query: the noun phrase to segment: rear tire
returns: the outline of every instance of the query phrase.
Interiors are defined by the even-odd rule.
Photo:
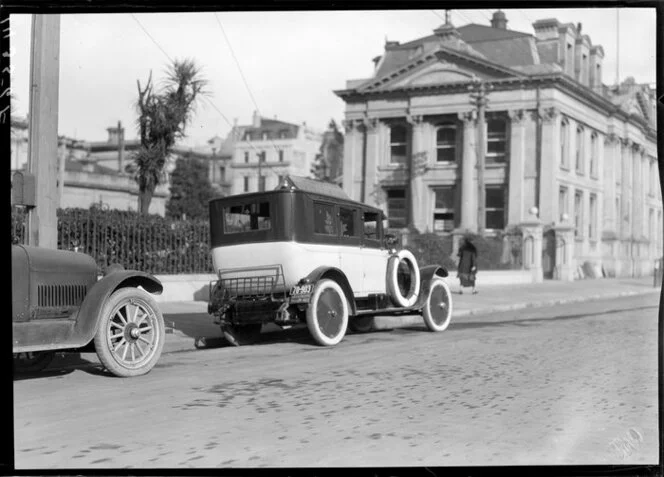
[[[423,316],[425,324],[430,331],[436,332],[445,330],[449,325],[451,318],[453,309],[451,292],[445,280],[439,277],[435,277],[431,282],[427,299],[423,309]]]
[[[222,332],[226,340],[231,344],[235,346],[244,346],[254,344],[259,341],[261,333],[262,324],[237,325],[226,325],[222,326]]]
[[[328,279],[323,279],[318,282],[315,287],[306,314],[308,328],[315,341],[322,346],[332,346],[337,344],[342,340],[346,333],[349,319],[348,303],[345,295],[339,284],[332,280]]]

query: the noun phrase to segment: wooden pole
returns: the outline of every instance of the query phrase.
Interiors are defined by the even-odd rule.
[[[31,42],[31,69],[29,119],[28,170],[35,176],[36,202],[35,208],[29,211],[28,224],[28,245],[57,249],[57,212],[58,200],[57,181],[58,175],[58,125],[59,77],[60,15],[50,14],[33,14]]]

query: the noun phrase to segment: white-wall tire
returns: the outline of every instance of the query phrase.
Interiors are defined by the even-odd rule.
[[[328,279],[319,280],[315,287],[306,314],[307,325],[310,332],[315,341],[322,346],[332,346],[337,344],[342,340],[346,333],[349,319],[349,311],[347,299],[341,287],[335,281]]]
[[[405,307],[411,307],[416,303],[420,290],[420,274],[416,259],[410,251],[406,250],[401,250],[389,259],[387,273],[387,277],[388,293],[391,299],[396,306]],[[398,281],[398,273],[399,263],[406,262],[410,270],[411,280],[411,284],[409,292],[404,296],[401,292]]]
[[[446,329],[450,325],[453,310],[452,297],[449,287],[444,279],[439,277],[434,277],[431,282],[428,296],[423,308],[423,316],[425,324],[430,331],[438,332]]]

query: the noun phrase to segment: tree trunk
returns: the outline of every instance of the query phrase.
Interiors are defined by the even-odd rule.
[[[148,187],[144,190],[139,190],[138,201],[138,210],[141,215],[148,215],[149,208],[154,192],[154,188]]]

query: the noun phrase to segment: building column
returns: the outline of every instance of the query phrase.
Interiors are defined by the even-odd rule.
[[[380,191],[376,190],[377,186],[377,167],[379,160],[378,156],[380,148],[379,145],[380,138],[379,131],[379,119],[366,117],[363,120],[363,125],[366,131],[366,155],[364,167],[360,163],[360,177],[364,173],[363,181],[364,191],[364,202],[373,206],[379,206],[379,200],[378,195]]]
[[[515,225],[521,223],[523,219],[525,207],[530,208],[536,204],[524,204],[525,172],[525,127],[526,111],[521,109],[507,111],[511,121],[511,132],[509,146],[510,157],[508,165],[509,169],[508,188],[508,225]]]
[[[603,177],[604,203],[602,221],[600,225],[603,228],[601,233],[609,236],[605,232],[617,233],[617,220],[615,207],[616,191],[616,169],[615,171],[616,156],[619,152],[619,144],[618,137],[613,133],[605,136],[604,143],[603,166]]]
[[[423,175],[426,170],[426,161],[427,155],[426,146],[424,143],[424,129],[423,117],[420,115],[413,115],[407,114],[406,118],[412,129],[412,145],[410,153],[410,195],[409,202],[410,208],[409,212],[412,225],[420,232],[424,232],[427,222],[425,214],[427,208],[423,206],[426,199],[426,192],[423,180]]]
[[[362,182],[362,170],[363,138],[363,132],[361,129],[361,122],[354,120],[344,120],[342,123],[345,129],[343,167],[343,190],[351,199],[360,201],[360,190]]]
[[[558,199],[558,194],[556,177],[560,162],[560,115],[558,110],[552,106],[548,108],[541,108],[538,112],[542,121],[542,134],[540,174],[538,178],[540,185],[539,216],[542,221],[546,223],[559,222]]]
[[[542,253],[543,237],[543,227],[541,222],[538,218],[536,213],[531,213],[528,220],[519,224],[522,231],[523,241],[522,249],[523,265],[526,270],[531,270],[532,274],[533,283],[539,283],[543,281]]]
[[[576,268],[576,260],[574,256],[575,241],[574,232],[574,227],[568,220],[564,222],[559,222],[553,228],[555,235],[556,252],[555,263],[554,278],[558,280],[567,281],[573,281]]]
[[[477,179],[475,174],[476,158],[476,115],[475,111],[458,113],[459,118],[463,123],[463,152],[461,172],[461,205],[460,209],[461,213],[459,229],[463,231],[477,232]]]

